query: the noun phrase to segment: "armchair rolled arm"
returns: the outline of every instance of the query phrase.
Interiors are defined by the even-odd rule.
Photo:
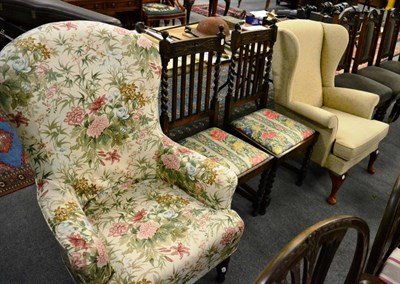
[[[229,169],[217,163],[210,159],[179,144],[164,136],[157,155],[157,176],[170,183],[178,186],[184,190],[189,194],[210,207],[217,209],[229,209],[231,206],[232,198],[237,185],[237,177],[235,173]]]
[[[375,94],[363,91],[353,89],[334,87],[324,87],[324,105],[344,112],[350,113],[354,115],[368,119],[371,119],[374,109],[379,101],[379,96]]]
[[[324,128],[328,128],[332,129],[337,127],[338,121],[336,115],[333,114],[321,108],[317,107],[307,104],[299,102],[291,102],[289,106],[288,106],[291,110],[295,112],[314,123],[318,124]]]
[[[53,189],[48,191],[48,185],[44,192],[49,193],[46,195],[40,195],[43,190],[39,190],[39,203],[42,208],[42,211],[51,229],[55,235],[63,251],[64,257],[67,257],[69,263],[66,263],[74,277],[78,281],[84,283],[107,283],[112,276],[114,271],[109,260],[107,249],[97,234],[95,228],[92,226],[75,197],[71,194],[60,194],[61,190],[57,190]],[[56,194],[60,196],[53,196]]]

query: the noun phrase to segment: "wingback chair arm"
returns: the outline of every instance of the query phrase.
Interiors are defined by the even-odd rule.
[[[108,253],[102,240],[88,219],[77,199],[72,193],[65,192],[65,190],[51,190],[48,188],[56,186],[51,181],[45,185],[45,192],[49,195],[40,196],[39,201],[44,216],[48,221],[50,227],[54,233],[62,249],[64,258],[67,257],[66,264],[73,276],[78,282],[87,283],[107,283],[112,276],[114,272],[108,257]],[[58,197],[54,196],[54,193],[60,193]]]
[[[309,120],[314,124],[318,124],[324,128],[327,128],[332,129],[337,127],[337,122],[338,124],[337,118],[335,115],[321,108],[300,102],[291,102],[288,107],[293,111],[298,114]]]
[[[333,108],[345,112],[350,113],[354,115],[368,119],[371,119],[375,107],[379,101],[379,96],[375,94],[367,92],[357,90],[353,89],[333,87],[326,87],[323,89],[324,93],[324,105],[328,107]]]
[[[158,154],[157,161],[157,176],[170,183],[178,186],[203,203],[215,209],[230,209],[232,200],[238,182],[236,174],[229,169],[200,154],[193,151],[173,141],[164,135]]]

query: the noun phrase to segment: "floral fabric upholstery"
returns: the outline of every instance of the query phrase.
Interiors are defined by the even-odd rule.
[[[235,120],[231,123],[233,127],[264,147],[273,154],[278,156],[306,139],[315,133],[316,131],[286,116],[269,109],[262,109]]]
[[[36,174],[38,202],[46,220],[69,260],[69,266],[75,278],[82,282],[99,283],[161,283],[192,283],[235,251],[243,231],[243,221],[230,207],[238,179],[234,172],[170,140],[161,131],[158,118],[158,91],[160,83],[160,59],[156,46],[144,35],[106,24],[86,21],[73,21],[47,24],[25,33],[4,48],[0,54],[0,96],[2,105],[20,137]]]
[[[175,14],[182,13],[182,10],[176,8],[172,6],[166,4],[154,3],[146,3],[148,4],[143,4],[142,9],[148,15],[156,15],[171,14]]]
[[[212,127],[182,140],[180,143],[186,147],[198,152],[232,170],[239,176],[260,163],[272,159],[272,157],[266,153],[224,131],[218,128]]]

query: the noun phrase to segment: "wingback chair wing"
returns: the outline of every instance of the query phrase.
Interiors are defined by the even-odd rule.
[[[161,63],[156,45],[144,35],[106,24],[87,21],[73,21],[47,24],[25,33],[6,46],[0,53],[0,94],[1,102],[27,150],[31,164],[36,172],[37,198],[44,217],[60,245],[68,267],[77,281],[87,283],[191,283],[228,258],[236,249],[243,231],[243,221],[230,207],[237,180],[235,173],[172,141],[161,132],[158,116],[158,92],[160,83]]]
[[[278,37],[275,45],[272,65],[275,101],[276,108],[280,112],[317,130],[320,134],[312,155],[312,160],[321,166],[329,169],[332,182],[332,189],[328,201],[331,205],[336,203],[336,193],[345,179],[349,169],[371,154],[371,158],[368,169],[370,173],[374,172],[373,163],[376,159],[379,143],[388,133],[388,124],[371,119],[372,113],[379,100],[377,95],[363,91],[334,87],[334,79],[336,68],[347,44],[348,34],[345,28],[339,25],[305,20],[291,20],[278,23]]]

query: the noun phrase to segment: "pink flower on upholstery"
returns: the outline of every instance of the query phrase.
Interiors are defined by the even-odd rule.
[[[163,155],[162,158],[161,158],[164,164],[167,169],[178,170],[179,168],[179,160],[175,155],[169,154],[167,155]]]
[[[162,72],[161,66],[158,65],[154,63],[150,63],[151,68],[155,75],[156,74],[159,78],[161,75],[161,70]]]
[[[264,113],[264,117],[265,116],[268,118],[272,119],[276,119],[279,115],[278,113],[271,111],[265,111]]]
[[[101,135],[102,132],[109,126],[109,122],[106,116],[107,115],[101,115],[103,116],[96,117],[92,123],[88,128],[87,132],[88,136],[96,138]]]
[[[115,32],[121,35],[126,35],[130,33],[130,31],[126,29],[118,27],[116,27],[112,30]]]
[[[149,49],[151,48],[153,44],[152,41],[151,41],[147,38],[143,36],[141,36],[137,41],[138,46],[139,46],[145,49]]]
[[[137,235],[137,238],[142,240],[151,238],[152,237],[156,234],[157,231],[160,227],[160,225],[155,222],[151,220],[144,223],[140,225],[139,231]]]
[[[147,214],[147,210],[145,209],[143,209],[139,211],[133,216],[132,221],[136,223],[142,220],[143,217]]]
[[[87,243],[82,237],[82,236],[76,233],[71,233],[68,237],[69,240],[72,245],[77,249],[82,249],[86,250],[88,248]]]
[[[41,63],[40,65],[36,67],[35,72],[38,76],[44,75],[46,71],[47,71],[49,67],[48,64],[44,63]]]
[[[102,106],[106,104],[107,97],[104,95],[98,98],[90,105],[89,110],[90,108],[90,113],[94,113],[98,111]]]
[[[224,132],[220,130],[214,130],[210,132],[210,136],[214,139],[220,141],[226,139],[228,135]]]
[[[106,158],[103,160],[110,161],[111,161],[111,164],[114,164],[115,161],[119,162],[121,157],[117,152],[117,151],[115,148],[112,152],[110,151],[107,152],[107,153],[103,151],[98,151],[98,155],[103,158]],[[101,159],[100,163],[104,166],[105,164]]]
[[[48,98],[52,98],[56,93],[58,88],[56,85],[52,85],[47,91],[47,96]]]
[[[85,260],[84,256],[77,252],[75,252],[70,254],[70,261],[72,266],[76,268],[81,268],[86,266],[86,258]]]
[[[313,131],[309,129],[308,129],[304,131],[303,134],[303,138],[305,139],[309,137],[313,134]]]
[[[128,225],[127,223],[119,222],[115,222],[117,223],[113,223],[112,227],[109,230],[109,234],[108,236],[116,237],[120,236],[124,234],[128,231]]]
[[[183,258],[184,254],[188,254],[186,255],[190,256],[190,251],[188,247],[183,246],[181,242],[179,242],[177,246],[171,246],[171,251],[174,251],[170,254],[173,255],[179,255],[181,260]]]
[[[169,138],[165,136],[162,138],[162,143],[167,146],[174,146],[177,144],[174,142]]]
[[[64,24],[59,25],[61,26],[59,27],[64,27],[68,30],[74,29],[75,30],[77,29],[78,25],[71,22],[68,22]]]
[[[73,107],[72,106],[71,111],[68,112],[64,121],[68,123],[68,125],[78,125],[83,121],[85,114],[84,110],[82,108],[78,107]]]
[[[237,224],[239,231],[239,232],[243,232],[244,230],[244,224],[243,220],[239,220]]]
[[[101,240],[97,239],[96,241],[95,239],[95,245],[98,251],[97,264],[98,267],[101,267],[106,266],[109,260],[108,254],[106,248]]]
[[[271,139],[275,137],[276,135],[276,133],[272,131],[266,131],[268,132],[264,132],[261,134],[261,138],[264,140]]]
[[[236,233],[236,232],[235,228],[231,228],[233,227],[229,228],[226,228],[224,234],[223,232],[222,240],[219,242],[223,245],[228,245],[234,240]]]
[[[252,158],[252,165],[256,165],[263,161],[264,161],[264,157],[261,155],[257,155],[253,157]]]
[[[180,147],[177,149],[179,153],[188,154],[192,154],[193,152],[189,149],[184,147]]]

